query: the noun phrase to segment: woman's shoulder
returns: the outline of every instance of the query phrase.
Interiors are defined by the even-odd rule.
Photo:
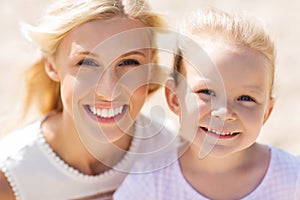
[[[36,120],[36,121],[19,128],[12,132],[7,134],[7,135],[0,139],[0,162],[1,162],[7,158],[7,157],[16,153],[27,145],[33,142],[37,137],[40,132],[40,125],[41,121],[40,120]]]
[[[6,177],[2,171],[0,169],[0,199],[10,200],[14,200],[14,193]]]

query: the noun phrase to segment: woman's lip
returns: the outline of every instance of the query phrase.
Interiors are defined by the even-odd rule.
[[[128,109],[128,105],[123,105],[123,109],[122,109],[121,113],[118,114],[112,117],[104,117],[96,115],[91,111],[89,106],[87,105],[85,106],[84,107],[86,111],[90,117],[98,122],[105,123],[114,123],[120,120],[125,114]],[[106,108],[100,107],[103,109],[108,109]]]
[[[100,109],[107,109],[119,107],[127,105],[123,103],[95,103],[93,104],[87,105],[85,106],[90,106]]]
[[[206,128],[204,127],[200,127],[202,131],[206,134],[210,135],[214,137],[216,137],[220,139],[229,139],[235,137],[241,133],[239,132],[235,132],[231,134],[224,135],[218,134],[214,132],[210,131]]]

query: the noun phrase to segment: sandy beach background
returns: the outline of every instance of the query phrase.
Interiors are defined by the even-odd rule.
[[[216,0],[147,0],[155,10],[165,15],[170,25],[174,30],[182,16],[195,9],[205,6],[212,6],[229,11],[245,11],[262,19],[270,31],[275,41],[277,47],[276,82],[275,92],[277,101],[271,117],[263,129],[259,140],[265,143],[274,145],[282,148],[294,154],[300,154],[300,81],[300,41],[299,37],[300,33],[300,2],[296,0],[291,0],[287,1],[281,0],[253,0],[249,1],[227,0],[226,1]],[[33,60],[37,53],[33,45],[26,41],[20,32],[19,23],[23,21],[30,23],[34,23],[44,10],[45,6],[51,2],[50,0],[0,0],[0,15],[1,29],[0,46],[0,91],[1,95],[0,102],[0,124],[3,128],[0,132],[0,136],[4,134],[6,125],[15,118],[15,112],[19,105],[19,99],[22,92],[21,70]],[[157,105],[161,106],[165,106],[165,102],[161,96],[164,94],[160,90],[151,100],[147,106],[150,110]],[[165,112],[171,119],[175,119],[166,108]]]

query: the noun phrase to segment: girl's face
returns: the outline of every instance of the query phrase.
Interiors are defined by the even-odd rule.
[[[216,46],[213,42],[206,48],[211,61],[211,65],[204,66],[198,65],[196,68],[184,60],[185,71],[185,81],[190,89],[185,92],[185,96],[192,95],[197,103],[194,108],[198,111],[198,120],[195,129],[196,134],[192,146],[205,152],[200,152],[200,155],[207,155],[220,156],[225,156],[235,152],[243,150],[253,144],[258,136],[261,128],[268,118],[273,107],[273,99],[269,96],[271,87],[270,84],[271,72],[269,68],[263,64],[263,58],[246,47],[237,46],[226,42]],[[185,102],[187,98],[179,98],[177,105],[182,107],[171,106],[171,109],[181,116],[181,123],[191,123],[192,118],[187,111],[189,102]],[[180,96],[180,92],[177,86],[178,96]],[[167,97],[169,104],[172,99]]]
[[[63,104],[63,115],[70,127],[76,128],[78,133],[83,137],[87,136],[91,139],[112,142],[118,139],[131,129],[133,124],[143,105],[147,96],[148,82],[151,77],[151,69],[146,64],[150,62],[151,52],[149,49],[150,45],[150,38],[149,33],[145,30],[141,30],[133,31],[134,28],[146,28],[141,22],[123,17],[115,17],[108,20],[95,20],[84,24],[76,28],[65,37],[60,44],[54,60],[53,70],[57,75],[56,79],[61,83],[61,96]]]

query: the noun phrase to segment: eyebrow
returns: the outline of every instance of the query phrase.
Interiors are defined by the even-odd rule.
[[[249,85],[242,85],[242,87],[250,91],[251,92],[261,95],[262,94],[264,94],[264,92],[263,88],[259,86]],[[192,80],[199,86],[200,84],[204,84],[208,86],[208,85],[215,84],[215,81],[210,80],[209,78],[202,77],[198,77]]]
[[[86,55],[87,57],[87,55],[95,57],[98,57],[98,55],[94,53],[87,51],[76,51],[78,52],[74,52],[73,55]]]
[[[192,88],[195,89],[203,86],[203,85],[207,86],[210,85],[211,82],[212,84],[211,80],[208,79],[203,77],[198,77],[191,80],[195,83]]]
[[[244,85],[243,87],[247,89],[249,89],[249,91],[260,94],[263,94],[264,92],[262,87],[258,86]]]
[[[210,81],[210,79],[205,77],[199,77],[192,79],[198,82],[206,81]]]
[[[99,55],[95,53],[93,53],[89,51],[80,51],[76,52],[72,55],[82,55],[95,57],[99,57]],[[123,54],[120,56],[118,57],[121,58],[126,57],[132,55],[138,54],[144,57],[146,57],[145,53],[143,53],[139,51],[133,51]]]
[[[205,77],[196,77],[198,78],[190,79],[197,84],[201,84],[210,85],[215,84],[215,81]]]
[[[138,54],[145,57],[146,56],[144,52],[143,54],[141,51],[133,51],[126,53],[120,56],[121,57],[126,57],[131,55]]]

